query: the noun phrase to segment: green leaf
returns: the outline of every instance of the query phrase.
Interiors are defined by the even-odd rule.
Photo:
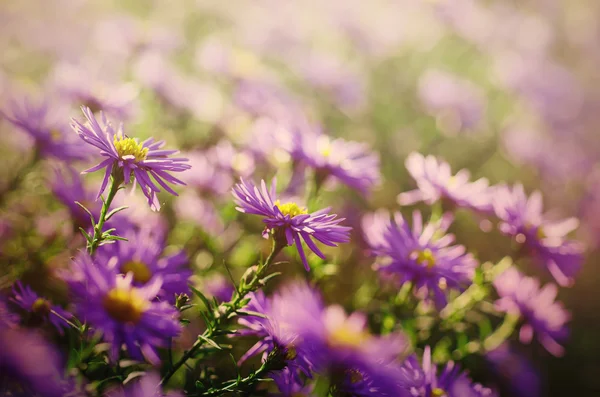
[[[92,242],[92,237],[81,227],[79,227],[79,229],[86,239],[87,242],[90,243]]]
[[[110,211],[106,216],[105,221],[107,221],[113,216],[119,212],[120,212],[130,207],[126,206],[122,206],[120,207],[119,207]]]
[[[206,337],[203,335],[199,335],[198,338],[201,339],[212,346],[219,350],[223,350],[222,349],[216,342],[211,339]]]
[[[253,311],[246,311],[238,310],[236,313],[243,316],[253,316],[267,319],[268,317],[265,315],[261,313]]]
[[[212,308],[213,308],[210,302],[206,296],[201,292],[194,287],[190,285],[190,288],[194,294],[200,298],[206,307],[211,316],[212,316]]]
[[[93,215],[90,210],[86,208],[83,204],[77,201],[75,201],[76,206],[77,205],[85,211],[90,217],[91,223],[93,228],[95,225],[95,220]]]

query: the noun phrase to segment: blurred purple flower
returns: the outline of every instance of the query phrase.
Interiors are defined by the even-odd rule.
[[[306,382],[303,382],[298,375],[298,373],[286,367],[283,370],[270,374],[279,390],[279,393],[268,395],[272,397],[298,397],[302,396],[306,397],[310,397],[314,396],[313,391],[315,385],[305,385]]]
[[[176,391],[172,391],[164,394],[161,388],[161,381],[160,377],[157,373],[152,372],[141,375],[141,379],[137,379],[123,387],[121,387],[115,390],[111,390],[104,394],[104,397],[183,397],[182,393]]]
[[[275,239],[289,246],[295,245],[306,270],[310,270],[302,245],[302,241],[318,256],[325,259],[324,255],[314,242],[312,238],[326,245],[334,247],[341,243],[345,243],[349,241],[350,228],[339,225],[345,218],[337,218],[336,214],[328,215],[329,207],[309,214],[305,208],[299,207],[295,202],[281,203],[276,199],[275,180],[272,181],[270,191],[263,180],[259,189],[254,183],[242,181],[234,186],[233,193],[238,211],[245,213],[264,216],[263,222],[267,225],[262,236],[267,239],[272,232]]]
[[[485,110],[485,96],[481,89],[469,81],[439,70],[430,70],[420,77],[419,84],[419,98],[429,113],[436,117],[444,132],[452,134],[460,132],[471,131],[479,127],[484,116]]]
[[[16,328],[11,328],[0,322],[0,392],[7,396],[21,396],[60,397],[67,395],[69,384],[63,380],[63,373],[58,352],[38,334],[28,330]]]
[[[583,248],[581,244],[575,241],[567,240],[566,236],[578,227],[579,222],[575,217],[559,221],[549,221],[542,213],[542,196],[540,192],[535,190],[528,198],[522,185],[518,184],[511,188],[505,185],[500,185],[494,189],[493,202],[493,207],[496,214],[501,221],[499,228],[503,233],[513,237],[529,251],[535,259],[545,265],[560,286],[572,285],[574,277],[580,269],[583,259]]]
[[[28,286],[24,286],[19,280],[12,287],[13,295],[11,301],[27,312],[37,320],[47,321],[52,324],[61,335],[64,334],[64,330],[68,328],[68,325],[65,320],[72,318],[72,314],[66,311],[60,307],[52,304],[49,300],[41,297]]]
[[[496,308],[503,312],[520,315],[525,322],[520,331],[520,339],[522,343],[530,343],[535,332],[540,343],[553,355],[560,356],[564,353],[564,349],[559,343],[568,337],[568,330],[565,324],[569,320],[570,315],[560,302],[555,302],[558,290],[555,284],[546,284],[542,289],[538,280],[534,278],[522,275],[516,268],[511,267],[495,279],[493,284],[500,297],[495,304]]]
[[[75,139],[71,139],[72,135],[69,131],[68,125],[65,120],[68,113],[65,106],[54,104],[51,107],[46,99],[41,103],[36,103],[29,99],[24,99],[22,106],[13,101],[9,114],[0,110],[0,116],[4,117],[15,126],[29,135],[34,141],[34,145],[37,151],[44,157],[51,157],[65,161],[85,160],[91,157],[92,151],[81,142]]]
[[[541,397],[541,382],[539,372],[528,359],[512,348],[508,343],[505,343],[498,348],[486,353],[485,358],[491,363],[493,371],[501,378],[503,383],[512,396],[519,397]]]
[[[199,196],[195,193],[190,191],[185,191],[181,196],[174,204],[174,209],[177,216],[180,220],[190,221],[196,224],[205,232],[212,236],[216,236],[222,233],[225,227],[219,213],[212,202]]]
[[[132,273],[132,285],[138,288],[148,285],[152,285],[158,278],[162,283],[156,299],[174,303],[176,295],[189,292],[188,281],[193,272],[188,268],[189,259],[183,250],[168,256],[162,256],[166,243],[161,236],[157,236],[151,228],[143,228],[137,230],[131,229],[119,234],[128,241],[119,241],[99,247],[95,258],[97,263],[106,266],[120,274]]]
[[[160,204],[156,195],[160,190],[156,183],[173,195],[178,194],[165,183],[185,185],[183,182],[169,174],[169,172],[180,172],[190,168],[185,158],[167,158],[171,155],[178,154],[178,150],[159,150],[166,143],[162,141],[155,142],[151,137],[140,144],[136,139],[127,137],[123,132],[122,123],[116,132],[108,120],[102,114],[102,121],[103,127],[98,123],[90,108],[81,108],[87,120],[87,125],[83,124],[76,120],[72,119],[72,127],[85,142],[100,149],[100,154],[107,159],[97,165],[83,172],[86,173],[93,172],[105,168],[105,173],[98,197],[104,192],[111,174],[124,178],[124,183],[128,184],[132,178],[139,184],[153,211],[160,209]]]
[[[493,390],[474,383],[469,379],[466,373],[460,371],[460,368],[451,361],[447,363],[439,373],[436,365],[432,361],[430,346],[426,346],[423,355],[422,362],[420,365],[415,354],[406,359],[403,365],[402,372],[409,392],[409,396],[420,397],[435,397],[439,396],[458,397],[496,397],[499,395]]]
[[[365,143],[346,141],[340,138],[332,139],[324,134],[297,134],[295,138],[294,147],[291,154],[293,158],[305,163],[315,170],[318,183],[323,183],[331,176],[350,187],[355,189],[365,194],[380,183],[380,163],[378,154],[371,151]]]
[[[101,203],[96,201],[95,194],[85,187],[79,173],[69,166],[65,171],[55,169],[55,176],[51,183],[51,188],[54,195],[62,204],[66,206],[76,225],[86,228],[90,226],[90,216],[80,206],[75,203],[77,201],[83,205],[98,219],[101,209]]]
[[[454,241],[454,234],[445,234],[452,221],[452,216],[448,214],[438,220],[424,225],[420,211],[414,211],[412,229],[401,213],[395,213],[392,220],[388,214],[382,212],[366,217],[364,223],[365,237],[375,255],[381,257],[381,262],[377,267],[383,274],[398,278],[400,284],[412,282],[417,296],[426,300],[432,299],[439,310],[447,304],[446,292],[450,289],[462,290],[472,282],[475,269],[478,264],[475,258],[461,245],[451,245]]]
[[[417,183],[419,189],[399,194],[398,199],[399,205],[410,205],[423,200],[428,206],[442,199],[460,207],[470,208],[479,211],[491,211],[491,195],[487,179],[481,178],[474,182],[469,182],[470,174],[468,170],[463,169],[455,175],[451,174],[450,165],[446,162],[437,159],[431,155],[426,157],[413,151],[408,157],[405,164],[408,171]]]
[[[208,297],[212,297],[216,298],[220,302],[228,302],[232,297],[235,290],[234,284],[231,280],[219,273],[215,273],[202,279],[202,290]]]
[[[64,100],[77,105],[81,105],[90,109],[92,113],[103,112],[120,120],[130,120],[137,111],[137,100],[139,89],[130,83],[118,83],[106,81],[106,69],[100,68],[101,61],[91,65],[77,65],[64,62],[57,65],[52,76],[52,82],[53,88],[62,94]],[[100,70],[92,72],[94,68]]]
[[[68,283],[75,301],[76,309],[79,317],[93,328],[102,332],[105,340],[111,344],[110,354],[111,360],[117,360],[122,346],[125,345],[130,357],[140,361],[145,359],[154,364],[161,363],[156,348],[166,347],[169,339],[177,336],[181,329],[175,308],[166,302],[159,302],[155,300],[161,288],[162,281],[161,277],[155,277],[152,282],[140,288],[133,286],[133,273],[129,273],[125,276],[118,275],[114,268],[96,265],[87,254],[82,254],[74,261],[71,273],[64,276]]]
[[[233,187],[233,179],[231,173],[224,170],[215,163],[215,159],[203,152],[188,152],[184,154],[189,161],[190,169],[186,170],[181,173],[181,180],[185,182],[189,187],[194,188],[201,193],[210,195],[221,196]],[[202,170],[202,172],[197,172],[197,170]]]

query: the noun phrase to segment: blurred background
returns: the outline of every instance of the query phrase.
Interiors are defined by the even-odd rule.
[[[576,216],[582,221],[576,237],[587,245],[586,262],[573,288],[562,290],[559,296],[572,313],[571,334],[564,358],[555,358],[533,346],[519,352],[528,362],[505,361],[500,369],[508,376],[526,372],[523,365],[539,375],[542,396],[600,396],[600,277],[595,265],[600,239],[600,8],[598,0],[339,0],[253,1],[81,0],[3,1],[0,7],[0,109],[10,109],[12,102],[30,98],[61,110],[51,113],[68,129],[69,117],[80,117],[77,108],[82,104],[105,111],[113,121],[124,121],[129,136],[156,136],[188,154],[197,173],[186,180],[192,187],[175,200],[167,197],[162,221],[171,227],[170,244],[185,247],[197,271],[199,284],[218,280],[223,253],[237,274],[256,259],[260,234],[238,241],[240,225],[260,232],[260,222],[237,219],[228,192],[236,177],[291,179],[284,129],[298,113],[329,135],[367,143],[381,158],[382,183],[367,199],[343,188],[325,194],[323,199],[361,229],[355,210],[397,209],[396,195],[415,187],[403,164],[412,151],[439,156],[449,162],[455,172],[463,167],[493,183],[522,181],[529,193],[538,188],[544,193],[544,206],[558,218]],[[82,245],[52,182],[63,169],[53,161],[31,161],[32,138],[4,120],[0,125],[0,288],[6,289],[19,277],[43,290],[61,297],[61,286],[52,282],[52,274]],[[329,301],[367,310],[376,300],[372,260],[362,255],[360,246],[336,254],[336,264],[315,263],[315,271]],[[482,260],[496,260],[506,255],[510,245],[483,232],[472,216],[459,213],[452,232]],[[94,193],[99,181],[92,178],[85,181]],[[155,222],[140,208],[142,222]],[[477,375],[477,362],[469,369]]]

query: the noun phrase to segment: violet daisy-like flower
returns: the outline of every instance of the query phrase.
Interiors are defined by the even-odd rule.
[[[4,396],[27,396],[62,397],[69,394],[68,385],[63,380],[63,370],[60,365],[60,356],[53,346],[48,343],[38,334],[30,330],[8,327],[0,321],[0,392]]]
[[[325,256],[315,244],[314,239],[328,246],[336,246],[340,243],[348,242],[351,228],[339,225],[344,219],[328,213],[330,208],[325,208],[309,214],[306,209],[293,202],[283,203],[276,199],[275,179],[271,184],[271,188],[267,189],[265,182],[261,181],[260,189],[251,182],[247,182],[242,179],[241,183],[234,185],[233,194],[237,205],[236,209],[240,212],[264,216],[263,221],[266,225],[263,237],[268,238],[269,233],[273,233],[274,238],[289,246],[295,244],[302,261],[306,270],[310,270],[302,245],[302,241],[318,256],[325,260]]]
[[[28,286],[24,286],[19,280],[13,286],[13,296],[11,301],[30,314],[31,318],[38,321],[47,321],[53,325],[61,335],[68,326],[65,320],[71,319],[72,315],[60,307],[52,304],[49,300],[41,297]]]
[[[459,171],[456,175],[452,175],[450,165],[446,162],[437,159],[431,155],[426,157],[413,151],[408,157],[405,163],[407,169],[417,183],[418,189],[402,193],[398,197],[399,205],[411,205],[417,202],[422,201],[430,205],[440,200],[448,202],[453,205],[485,212],[491,210],[491,194],[488,179],[482,178],[470,183],[470,172],[464,169]]]
[[[348,141],[339,138],[333,139],[324,134],[306,133],[295,135],[295,143],[291,152],[292,157],[306,164],[315,170],[318,182],[322,183],[331,177],[352,188],[364,194],[368,192],[380,182],[379,156],[370,150],[366,144],[358,142]]]
[[[296,284],[284,289],[274,296],[270,302],[272,309],[268,312],[273,313],[280,327],[292,340],[291,344],[299,356],[304,357],[310,364],[311,369],[318,373],[329,376],[337,386],[352,384],[356,395],[398,396],[399,386],[397,372],[392,364],[407,347],[406,340],[401,334],[393,334],[382,337],[371,336],[366,327],[366,317],[359,313],[354,313],[348,316],[340,306],[324,307],[318,295],[309,287],[304,284]],[[372,394],[359,394],[359,390],[372,390]],[[367,383],[373,386],[369,388],[362,387]],[[294,310],[288,310],[293,304]],[[299,306],[296,302],[303,302]]]
[[[95,201],[95,194],[85,187],[78,172],[69,167],[64,171],[55,170],[55,177],[51,183],[51,188],[54,195],[62,204],[66,206],[74,222],[78,225],[87,227],[90,226],[90,216],[80,206],[76,204],[76,201],[82,204],[98,219],[102,206],[100,202]]]
[[[570,318],[570,314],[566,311],[561,303],[555,301],[558,291],[555,284],[547,284],[541,288],[538,279],[522,275],[516,268],[511,267],[496,278],[493,283],[500,299],[495,302],[496,309],[500,311],[519,315],[523,318],[524,322],[520,330],[520,340],[524,343],[530,343],[535,333],[539,342],[553,355],[558,356],[564,354],[564,349],[560,344],[568,335],[566,323]]]
[[[161,362],[157,353],[157,348],[166,347],[169,339],[177,336],[181,329],[175,308],[167,302],[159,302],[155,300],[161,288],[162,279],[156,276],[152,282],[140,288],[133,286],[133,273],[129,273],[125,276],[120,275],[112,268],[95,264],[88,255],[83,254],[74,261],[73,273],[65,276],[75,300],[76,309],[79,317],[85,321],[92,327],[102,332],[105,340],[111,344],[110,359],[117,360],[122,346],[125,345],[127,351],[132,358],[139,360],[145,359],[154,364]]]
[[[36,150],[44,157],[50,157],[65,161],[84,160],[89,158],[92,153],[82,142],[76,139],[71,139],[72,135],[69,132],[68,124],[63,121],[66,119],[66,109],[60,105],[55,105],[52,107],[46,102],[36,103],[29,99],[25,99],[21,105],[13,102],[9,114],[0,111],[0,116],[4,117],[12,124],[23,131],[33,139]]]
[[[540,192],[535,190],[528,198],[522,185],[518,184],[511,188],[503,185],[497,187],[494,192],[493,208],[500,221],[500,229],[503,233],[514,237],[517,242],[522,244],[536,260],[546,266],[558,284],[562,286],[568,286],[573,283],[573,279],[579,270],[583,261],[582,253],[583,249],[581,244],[572,240],[568,240],[566,236],[578,227],[579,222],[575,217],[558,221],[549,221],[542,212],[542,196]]]
[[[454,235],[446,233],[452,221],[452,216],[447,214],[438,220],[424,224],[420,211],[414,211],[412,228],[400,213],[395,213],[392,220],[386,213],[380,212],[373,216],[366,218],[367,228],[365,237],[375,255],[379,256],[380,262],[377,267],[383,273],[396,278],[401,285],[407,282],[413,282],[416,296],[427,300],[432,299],[439,310],[447,304],[446,294],[449,289],[464,290],[472,281],[475,269],[478,264],[475,258],[461,245],[451,245],[454,241]]]
[[[150,205],[153,210],[160,210],[160,205],[156,193],[160,192],[159,186],[174,195],[178,194],[169,187],[167,183],[185,185],[182,181],[172,176],[169,172],[181,172],[190,168],[185,158],[171,158],[167,156],[177,154],[178,150],[162,150],[165,141],[155,141],[152,137],[140,143],[134,138],[127,137],[124,133],[122,123],[116,131],[102,113],[102,127],[97,121],[92,111],[88,108],[81,107],[87,121],[86,125],[73,118],[71,126],[85,142],[99,149],[101,154],[105,159],[97,165],[83,172],[86,173],[92,172],[105,168],[105,173],[98,197],[104,192],[111,174],[119,178],[124,178],[124,183],[128,184],[133,177],[134,183],[139,184]]]
[[[282,370],[271,374],[272,379],[279,389],[279,393],[269,395],[272,397],[313,397],[313,393],[314,385],[306,385],[304,381],[298,376],[298,373],[286,367]]]
[[[121,234],[128,240],[100,246],[96,254],[96,262],[106,266],[121,274],[131,274],[133,286],[140,288],[144,286],[153,284],[156,278],[160,278],[161,284],[157,297],[174,304],[176,294],[189,293],[188,281],[193,272],[187,267],[189,261],[184,251],[180,251],[171,255],[163,256],[165,245],[164,237],[148,227],[137,230],[131,228]]]
[[[160,384],[160,376],[154,372],[144,374],[140,379],[135,380],[126,386],[115,390],[112,390],[104,394],[104,397],[183,397],[183,394],[179,392],[173,391],[164,394]]]
[[[498,397],[497,392],[493,390],[476,383],[472,383],[466,373],[462,372],[458,366],[452,361],[448,362],[438,374],[438,367],[432,362],[430,346],[427,346],[424,351],[421,365],[415,355],[413,355],[406,359],[402,367],[402,375],[408,392],[408,396],[415,397]]]

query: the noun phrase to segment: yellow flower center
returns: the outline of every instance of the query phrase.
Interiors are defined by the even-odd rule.
[[[332,151],[332,147],[330,139],[327,136],[323,135],[317,138],[317,143],[316,141],[317,149],[317,150],[321,155],[325,157],[329,157],[330,156]]]
[[[443,389],[439,388],[434,388],[432,391],[432,397],[442,397],[447,396],[446,392]]]
[[[536,234],[538,238],[539,239],[541,240],[546,238],[547,236],[544,231],[542,227],[541,226],[537,228]]]
[[[139,295],[135,288],[130,289],[114,288],[104,297],[103,304],[104,308],[111,317],[116,320],[123,323],[137,323],[149,305],[149,302]]]
[[[329,335],[328,341],[332,346],[336,346],[351,347],[355,348],[359,347],[370,338],[368,332],[354,330],[347,327],[342,324],[342,325],[334,329]]]
[[[129,156],[131,155],[135,157],[135,161],[138,162],[145,160],[148,153],[148,148],[145,148],[133,138],[123,137],[125,136],[120,137],[115,134],[113,142],[119,157]]]
[[[51,309],[50,302],[45,299],[41,298],[37,298],[32,305],[31,309],[34,313],[38,314],[43,315],[50,313]]]
[[[133,260],[123,264],[120,268],[120,270],[123,274],[132,273],[133,275],[133,279],[136,283],[143,284],[147,283],[152,277],[152,273],[146,264],[139,261]]]
[[[289,361],[295,359],[297,356],[297,351],[295,347],[290,345],[291,346],[288,346],[286,350],[285,359]]]
[[[57,142],[61,141],[63,137],[63,135],[60,130],[56,129],[51,129],[50,132],[50,137],[52,141]]]
[[[281,204],[279,200],[278,200],[274,202],[276,203],[275,204],[279,209],[283,215],[287,215],[291,217],[292,218],[298,215],[305,214],[309,213],[308,212],[306,208],[299,207],[296,203],[289,203]]]
[[[351,383],[354,384],[355,384],[362,381],[364,379],[363,376],[358,370],[354,369],[351,369],[347,371],[347,374]]]
[[[430,269],[435,266],[435,258],[432,251],[428,248],[421,251],[419,251],[418,250],[416,259],[419,264],[424,265],[429,269]]]

